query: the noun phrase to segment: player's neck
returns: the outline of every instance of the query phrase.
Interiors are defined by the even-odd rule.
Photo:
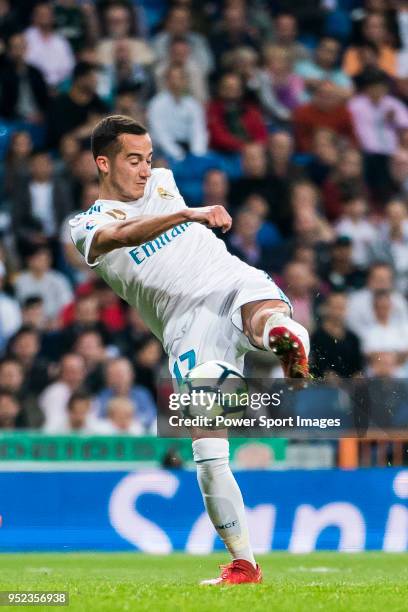
[[[122,194],[118,192],[118,191],[114,186],[106,184],[101,184],[99,191],[99,200],[105,200],[121,202],[125,203],[131,201],[135,200],[131,200]]]

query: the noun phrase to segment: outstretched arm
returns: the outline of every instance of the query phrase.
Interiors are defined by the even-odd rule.
[[[230,216],[223,206],[218,205],[198,208],[186,208],[172,214],[166,215],[143,216],[139,218],[116,222],[103,226],[96,232],[92,242],[89,259],[93,261],[99,256],[121,247],[137,246],[155,238],[164,232],[183,222],[198,222],[210,228],[220,227],[224,233],[230,229],[232,221]]]

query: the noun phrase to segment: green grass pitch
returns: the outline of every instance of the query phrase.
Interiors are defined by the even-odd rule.
[[[294,555],[280,553],[258,556],[264,572],[264,583],[260,585],[242,585],[235,587],[199,587],[198,580],[218,575],[218,563],[227,563],[227,555],[192,556],[177,554],[166,556],[149,556],[137,553],[101,553],[27,554],[0,554],[0,590],[68,590],[70,597],[69,606],[64,608],[67,612],[132,611],[185,612],[242,611],[305,612],[321,610],[329,612],[398,612],[408,611],[408,554],[365,553],[361,554],[317,553],[306,555]],[[23,610],[51,610],[55,608],[24,606]],[[8,606],[0,609],[16,609]]]

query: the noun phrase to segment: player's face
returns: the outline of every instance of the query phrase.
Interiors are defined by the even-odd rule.
[[[124,134],[120,137],[121,147],[120,151],[110,159],[107,160],[107,166],[106,181],[110,183],[111,191],[115,193],[115,199],[122,201],[131,201],[139,199],[143,196],[148,178],[151,176],[152,150],[152,144],[149,134],[141,135]]]

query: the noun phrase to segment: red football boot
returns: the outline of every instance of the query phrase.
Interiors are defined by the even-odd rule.
[[[249,561],[241,559],[237,559],[226,565],[221,565],[221,575],[217,578],[201,581],[200,585],[211,585],[215,586],[224,585],[232,585],[250,583],[258,583],[262,582],[262,571],[258,564],[255,569]]]
[[[272,326],[269,332],[269,343],[272,350],[277,356],[281,363],[284,372],[284,376],[288,378],[310,378],[307,351],[304,344],[309,343],[307,332],[300,324],[287,317],[277,315],[276,320],[276,326]]]

